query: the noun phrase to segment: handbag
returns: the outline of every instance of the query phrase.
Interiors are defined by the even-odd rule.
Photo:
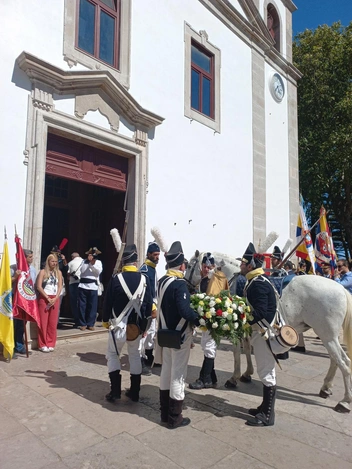
[[[159,346],[162,347],[170,348],[179,349],[181,348],[182,340],[182,335],[181,330],[180,330],[159,329],[157,332],[157,338]]]

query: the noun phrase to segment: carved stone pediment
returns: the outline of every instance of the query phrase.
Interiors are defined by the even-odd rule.
[[[18,66],[27,74],[32,83],[32,93],[33,105],[45,111],[51,111],[53,107],[53,94],[75,96],[75,116],[82,119],[87,112],[97,110],[107,118],[112,131],[118,132],[120,116],[135,129],[135,136],[137,144],[144,146],[147,142],[148,131],[163,123],[163,118],[143,108],[114,76],[108,71],[95,70],[73,71],[66,71],[23,51],[17,59]]]
[[[105,101],[104,101],[100,95],[96,93],[91,93],[93,94],[77,95],[75,99],[75,116],[79,118],[83,119],[87,112],[92,111],[99,111],[102,115],[106,117],[109,123],[111,131],[118,132],[119,126],[119,116],[117,112]]]

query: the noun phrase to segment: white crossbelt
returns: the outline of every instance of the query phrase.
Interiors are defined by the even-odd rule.
[[[171,277],[167,280],[166,280],[162,287],[161,287],[159,295],[159,303],[160,305],[158,309],[158,322],[157,320],[158,324],[160,318],[161,328],[162,329],[168,329],[166,323],[162,310],[161,306],[162,304],[162,300],[165,292],[168,287],[176,278],[175,277]],[[181,330],[186,322],[186,319],[182,318],[181,319],[177,325],[175,330]]]
[[[133,295],[127,285],[121,273],[117,275],[117,276],[124,291],[129,300],[127,304],[117,318],[115,314],[114,309],[112,309],[112,314],[114,318],[112,326],[116,328],[117,326],[125,317],[130,315],[133,310],[135,310],[140,318],[142,318],[140,307],[143,301],[145,294],[146,285],[146,281],[145,276],[141,275],[140,282],[136,290]]]

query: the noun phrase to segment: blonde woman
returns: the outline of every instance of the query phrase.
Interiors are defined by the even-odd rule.
[[[38,330],[38,340],[39,350],[43,352],[49,352],[53,351],[56,343],[57,333],[57,326],[60,303],[60,295],[63,283],[62,275],[58,267],[58,257],[54,254],[50,254],[46,260],[45,267],[39,273],[36,284],[39,293],[38,304],[41,321],[41,330]]]

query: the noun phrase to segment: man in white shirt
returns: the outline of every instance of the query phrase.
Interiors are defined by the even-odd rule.
[[[77,328],[79,327],[79,321],[78,298],[78,286],[80,282],[80,268],[84,261],[77,252],[73,252],[71,255],[72,260],[68,264],[68,272],[67,274],[69,282],[69,294],[71,310],[74,320],[74,327]]]
[[[99,277],[103,269],[101,261],[97,259],[97,256],[102,253],[95,247],[89,249],[86,253],[89,256],[83,262],[80,269],[80,281],[78,287],[79,324],[78,328],[81,330],[95,330],[94,323],[95,325],[98,299],[98,291]]]

